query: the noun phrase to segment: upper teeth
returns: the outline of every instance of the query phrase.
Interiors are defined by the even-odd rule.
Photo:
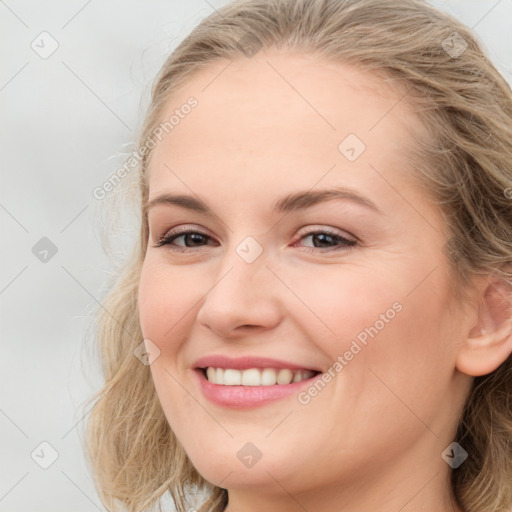
[[[263,368],[265,369],[254,368],[243,370],[208,367],[206,373],[208,381],[215,384],[226,385],[267,386],[276,384],[283,385],[289,384],[292,382],[300,382],[310,378],[315,375],[315,372],[308,370],[298,370]]]

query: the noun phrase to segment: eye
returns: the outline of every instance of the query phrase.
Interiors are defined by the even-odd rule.
[[[207,240],[211,240],[212,238],[204,233],[194,230],[180,227],[167,233],[158,240],[154,247],[160,247],[166,245],[170,245],[169,249],[175,251],[184,252],[195,247],[201,247],[201,243]],[[185,245],[179,245],[173,244],[174,241],[179,239],[183,238]],[[191,244],[193,245],[187,245],[187,242]]]
[[[307,232],[305,235],[301,236],[300,241],[307,239],[312,237],[313,247],[305,248],[309,252],[315,252],[315,250],[319,250],[321,252],[342,250],[351,248],[358,243],[354,240],[350,240],[338,233],[325,229],[319,229],[319,230]],[[315,242],[320,244],[320,246],[315,246]],[[321,244],[328,244],[327,247]]]
[[[202,232],[184,227],[179,227],[163,235],[153,247],[169,246],[170,251],[185,252],[204,246],[210,240],[214,240],[210,236]],[[325,229],[320,229],[315,231],[311,231],[301,236],[299,241],[305,240],[312,237],[313,247],[305,247],[306,252],[313,252],[317,251],[322,252],[342,250],[351,248],[358,243],[354,240],[350,240],[346,238],[339,233]],[[173,242],[182,238],[185,245],[178,245]],[[317,247],[315,243],[321,244]]]

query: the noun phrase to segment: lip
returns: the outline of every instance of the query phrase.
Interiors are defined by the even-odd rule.
[[[242,370],[253,368],[266,368],[285,369],[298,370],[303,369],[318,372],[322,372],[322,370],[318,368],[307,366],[270,358],[248,356],[233,358],[221,355],[212,355],[208,356],[205,356],[197,360],[193,365],[193,369],[198,369],[210,367],[219,368],[226,368]]]
[[[209,382],[203,369],[197,367],[194,372],[200,388],[204,396],[210,401],[216,405],[223,407],[237,409],[245,409],[257,407],[286,398],[297,393],[303,388],[311,385],[314,380],[318,378],[319,374],[316,374],[311,378],[298,382],[285,385],[255,386],[232,385],[234,386],[220,385]]]
[[[228,368],[242,370],[253,368],[266,368],[300,370],[309,370],[322,373],[322,369],[271,358],[248,356],[234,358],[222,355],[208,355],[195,361],[193,369],[202,393],[209,401],[218,406],[237,409],[244,409],[257,407],[297,394],[301,389],[310,385],[318,377],[318,373],[310,378],[303,381],[284,385],[258,386],[246,386],[238,385],[230,386],[215,384],[208,381],[204,369],[209,367],[220,368]]]

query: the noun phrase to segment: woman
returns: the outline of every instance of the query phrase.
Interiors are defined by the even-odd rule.
[[[409,511],[505,512],[512,507],[512,460],[510,263],[512,259],[512,91],[465,25],[419,1],[352,0],[254,0],[231,3],[205,19],[171,54],[157,78],[136,154],[141,229],[139,242],[114,284],[100,316],[98,333],[106,383],[96,399],[88,424],[87,448],[100,496],[109,510],[147,511],[169,490],[178,510],[225,511]]]

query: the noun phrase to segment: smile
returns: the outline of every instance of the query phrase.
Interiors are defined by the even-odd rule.
[[[261,368],[251,368],[243,370],[228,368],[222,368],[208,367],[205,371],[206,377],[210,383],[227,386],[262,386],[285,385],[296,383],[309,379],[318,373],[314,371],[302,369],[297,370],[287,369]]]
[[[311,383],[323,371],[316,365],[308,367],[303,363],[296,361],[288,361],[253,355],[246,355],[232,358],[218,353],[204,356],[192,363],[192,368],[198,387],[205,398],[216,405],[225,408],[240,409],[255,408],[271,402],[296,395]]]

